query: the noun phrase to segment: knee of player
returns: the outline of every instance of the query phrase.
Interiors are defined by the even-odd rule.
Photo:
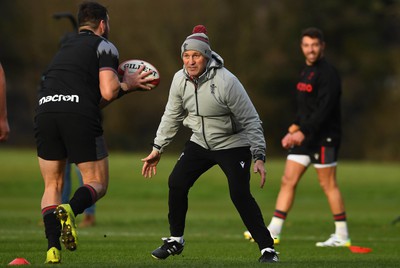
[[[93,197],[94,197],[96,201],[100,199],[105,196],[105,195],[107,191],[108,186],[106,183],[92,182],[90,183],[86,183],[88,189],[92,191]]]
[[[338,188],[338,186],[336,182],[337,181],[331,180],[319,180],[319,183],[321,187],[325,192],[328,191],[334,190]]]
[[[185,185],[181,185],[171,184],[169,182],[169,195],[177,198],[181,198],[187,196],[189,192],[190,188],[190,187]]]
[[[282,176],[281,183],[281,187],[289,187],[294,188],[296,187],[299,180],[294,177],[289,176],[285,174]]]
[[[230,193],[230,197],[232,201],[234,204],[238,204],[242,202],[246,201],[253,198],[251,195],[252,194],[248,191],[244,191],[241,189],[240,189],[233,191],[231,189]]]
[[[108,188],[107,186],[102,186],[104,187],[99,187],[101,188],[97,189],[97,200],[98,200],[106,195]]]
[[[170,176],[168,180],[168,187],[170,192],[181,193],[185,194],[189,192],[190,189],[193,185],[193,183],[189,183],[176,178],[177,177],[174,177]]]

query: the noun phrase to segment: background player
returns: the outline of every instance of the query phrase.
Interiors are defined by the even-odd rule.
[[[274,214],[268,227],[274,238],[275,244],[279,244],[281,231],[286,217],[294,202],[295,192],[298,183],[310,164],[314,165],[317,173],[319,182],[328,200],[335,224],[335,232],[326,242],[318,242],[315,246],[324,247],[329,246],[334,247],[349,246],[351,245],[347,227],[346,216],[343,199],[337,183],[336,171],[339,148],[341,140],[341,110],[340,106],[341,88],[341,83],[339,75],[335,68],[327,62],[324,56],[325,44],[322,31],[316,28],[307,28],[301,34],[301,48],[305,58],[305,64],[296,87],[297,115],[293,123],[289,128],[287,133],[282,140],[282,147],[288,150],[288,155]],[[245,231],[245,237],[249,239],[252,235]]]

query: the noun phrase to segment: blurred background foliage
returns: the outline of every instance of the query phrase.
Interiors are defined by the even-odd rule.
[[[109,9],[111,30],[109,39],[118,47],[121,61],[133,58],[144,59],[154,64],[161,72],[161,85],[152,92],[133,93],[104,109],[104,126],[109,148],[113,150],[148,151],[163,112],[173,74],[183,66],[180,57],[180,46],[196,24],[203,24],[207,27],[212,49],[224,58],[226,67],[240,79],[254,103],[263,122],[269,157],[281,157],[286,154],[280,146],[280,140],[294,116],[295,110],[293,92],[297,76],[304,61],[299,45],[299,36],[302,29],[311,26],[320,27],[325,33],[327,45],[326,57],[341,72],[343,87],[343,143],[340,156],[347,159],[400,160],[400,0],[343,0],[329,1],[297,0],[205,0],[201,1],[187,0],[150,1],[142,0],[99,0]],[[0,58],[7,75],[8,112],[12,132],[9,141],[1,146],[34,147],[33,120],[39,78],[56,51],[62,36],[73,31],[72,24],[66,19],[55,20],[52,15],[59,12],[69,12],[75,15],[80,0],[0,0]],[[183,129],[167,151],[179,150],[190,133]]]

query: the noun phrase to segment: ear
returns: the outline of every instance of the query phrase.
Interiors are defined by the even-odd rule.
[[[324,50],[326,46],[326,43],[323,41],[322,40],[321,46],[322,50]]]
[[[102,35],[105,31],[107,26],[106,25],[106,21],[105,20],[101,20],[99,25],[100,31],[101,29],[101,33]]]

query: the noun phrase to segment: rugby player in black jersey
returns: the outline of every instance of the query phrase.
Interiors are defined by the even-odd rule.
[[[79,32],[64,42],[44,73],[38,95],[38,103],[35,119],[35,134],[39,164],[45,187],[41,202],[41,206],[46,236],[48,243],[46,263],[61,263],[61,247],[60,238],[67,249],[72,251],[76,249],[78,241],[75,222],[75,217],[89,207],[106,194],[109,179],[108,164],[108,155],[101,122],[101,109],[109,103],[127,93],[138,90],[144,91],[152,89],[146,84],[154,79],[145,77],[152,72],[143,72],[143,67],[133,74],[125,73],[121,83],[117,74],[119,59],[118,50],[107,38],[110,29],[108,12],[105,7],[95,2],[84,2],[79,6],[78,15]],[[83,178],[84,185],[77,189],[72,198],[68,204],[60,204],[63,182],[64,171],[67,159],[78,166]]]
[[[324,56],[325,44],[322,31],[316,28],[307,28],[301,34],[301,48],[305,58],[305,64],[296,87],[297,109],[296,117],[282,141],[282,147],[289,150],[274,213],[268,228],[273,236],[275,244],[279,244],[281,231],[285,220],[294,200],[296,187],[302,176],[311,164],[315,167],[320,185],[326,195],[335,224],[335,232],[326,241],[315,243],[319,247],[347,247],[351,245],[348,232],[344,202],[337,182],[336,173],[339,146],[341,141],[341,111],[340,107],[341,83],[339,75],[335,68],[327,62]],[[244,236],[251,240],[251,234],[246,231]]]

